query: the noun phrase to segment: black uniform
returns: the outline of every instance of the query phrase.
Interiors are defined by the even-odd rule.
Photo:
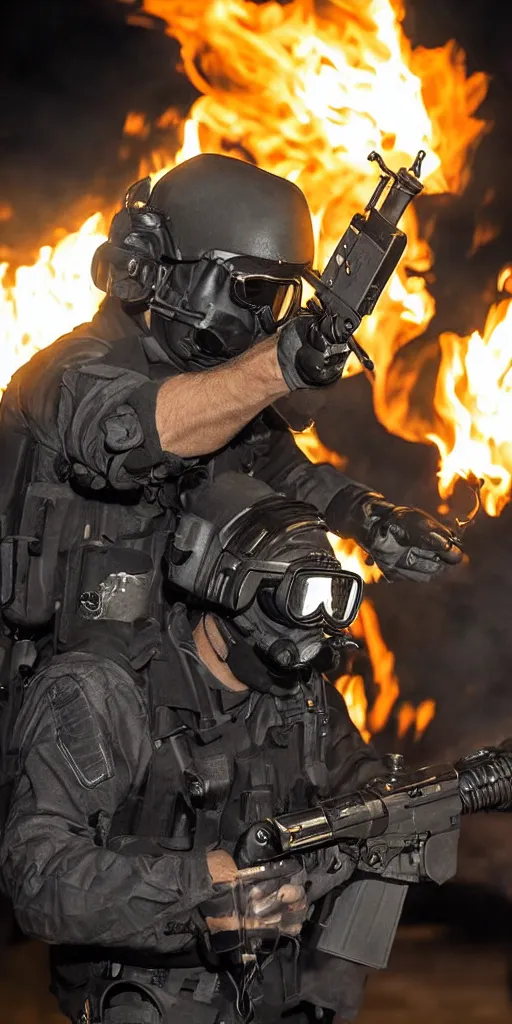
[[[65,1012],[77,1020],[87,995],[98,1001],[108,984],[136,977],[153,986],[166,1012],[178,1012],[191,1021],[229,1020],[232,991],[225,991],[226,980],[201,966],[198,943],[203,924],[197,906],[213,894],[205,853],[218,845],[232,852],[241,833],[256,819],[310,805],[320,796],[356,787],[374,777],[381,767],[373,750],[363,743],[335,689],[317,675],[294,696],[280,698],[252,691],[232,692],[221,685],[198,659],[184,607],[178,604],[169,612],[168,628],[164,634],[151,622],[138,627],[110,622],[90,624],[76,650],[59,656],[31,682],[15,732],[20,751],[20,769],[1,850],[3,887],[12,900],[19,923],[26,933],[61,947],[54,951],[56,989]],[[296,981],[295,946],[284,939],[268,973],[256,991],[257,1019],[272,1020],[305,996],[352,1019],[358,1010],[363,972],[353,964],[331,958],[321,958]],[[202,810],[192,805],[182,768],[190,758],[196,774],[211,781],[214,797]],[[311,897],[316,900],[333,884],[321,864],[311,868]],[[341,884],[353,871],[349,857],[335,878]]]
[[[45,625],[52,617],[56,599],[60,605],[60,630],[63,640],[68,636],[69,617],[74,618],[79,590],[81,553],[84,543],[125,543],[148,552],[158,568],[166,541],[173,528],[173,509],[177,507],[178,491],[191,471],[213,475],[228,470],[250,472],[290,498],[312,501],[329,518],[329,506],[332,501],[338,530],[342,516],[344,489],[349,496],[351,481],[330,465],[313,465],[300,453],[287,429],[272,422],[270,410],[248,425],[227,447],[212,457],[183,459],[162,450],[155,426],[156,395],[162,380],[178,372],[164,348],[148,333],[143,321],[126,315],[116,299],[107,299],[90,325],[85,325],[35,356],[15,374],[0,403],[0,458],[4,481],[0,503],[2,531],[1,603],[9,622],[22,626]],[[157,581],[152,614],[161,619],[161,579]]]

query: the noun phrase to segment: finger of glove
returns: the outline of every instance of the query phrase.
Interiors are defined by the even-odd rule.
[[[383,559],[377,558],[377,563],[388,581],[405,580],[421,583],[427,583],[435,576],[444,569],[444,564],[436,560],[431,559],[418,561],[418,560],[407,562],[404,558],[392,563]]]
[[[455,565],[461,562],[464,554],[462,549],[454,541],[447,549],[438,552],[440,558],[447,564]]]
[[[307,917],[309,907],[305,899],[297,903],[293,904],[291,908],[284,912],[281,919],[280,930],[283,934],[293,935],[299,933],[303,924]]]
[[[331,364],[337,360],[341,361],[341,357],[346,359],[349,348],[345,342],[337,340],[335,341],[328,337],[322,334],[317,337],[317,342],[311,346],[318,351],[323,353],[325,361]]]
[[[264,916],[272,913],[284,904],[292,905],[301,901],[305,896],[305,892],[303,887],[289,884],[285,884],[278,890],[267,896],[257,900],[251,899],[248,905],[248,913],[253,914],[258,917]]]
[[[433,554],[420,548],[410,547],[395,563],[395,567],[424,574],[431,576],[441,571],[443,566],[437,554]]]
[[[311,347],[304,346],[297,354],[296,363],[298,371],[306,379],[313,382],[317,386],[325,385],[334,382],[342,373],[345,363],[345,356],[336,365],[329,363],[325,356]]]
[[[389,531],[399,543],[413,545],[425,551],[431,551],[450,564],[456,564],[462,559],[463,553],[453,534],[440,525],[433,525],[430,529],[427,521],[418,523],[416,528],[392,520],[389,524]]]
[[[324,315],[317,320],[317,328],[327,340],[329,344],[346,344],[342,334],[339,329],[339,319],[337,315],[324,312]]]
[[[452,535],[440,528],[439,530],[423,531],[415,537],[411,534],[411,542],[424,550],[428,550],[435,553],[444,560],[452,562],[458,562],[462,557],[462,551],[454,542]]]
[[[248,894],[250,898],[258,899],[273,892],[277,892],[282,885],[289,882],[301,884],[304,876],[304,869],[295,858],[288,858],[280,862],[269,862],[267,866],[260,865],[264,869],[258,877],[258,881],[250,887]]]

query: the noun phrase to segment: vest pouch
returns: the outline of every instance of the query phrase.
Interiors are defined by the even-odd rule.
[[[15,591],[15,567],[16,543],[15,538],[20,532],[19,527],[24,498],[33,471],[34,453],[34,446],[27,435],[11,428],[9,424],[9,411],[7,398],[4,396],[0,405],[0,465],[2,469],[2,485],[0,489],[0,607],[4,608],[13,598]]]
[[[0,607],[4,608],[12,598],[14,591],[15,559],[15,544],[12,537],[9,534],[8,520],[6,515],[0,515]]]
[[[2,545],[13,564],[13,591],[3,608],[6,619],[15,625],[27,628],[40,627],[51,621],[56,609],[56,603],[62,598],[59,582],[59,556],[62,533],[75,499],[68,485],[36,482],[27,486],[18,536],[4,538]]]

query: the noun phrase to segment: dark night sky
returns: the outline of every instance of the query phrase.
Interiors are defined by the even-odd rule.
[[[12,204],[16,216],[1,225],[0,243],[18,250],[48,239],[48,228],[58,220],[72,228],[65,216],[80,194],[114,197],[137,170],[140,151],[137,142],[125,162],[118,155],[126,112],[135,108],[156,116],[172,104],[186,109],[193,97],[192,86],[173,72],[178,46],[159,31],[150,32],[124,24],[128,5],[110,0],[35,0],[11,5],[2,15],[0,66],[1,123],[0,200]],[[386,639],[396,652],[403,694],[416,702],[429,695],[438,698],[439,712],[422,745],[421,756],[438,758],[499,737],[505,728],[512,734],[510,604],[511,583],[508,572],[512,551],[512,512],[508,509],[497,523],[483,516],[467,537],[472,566],[451,582],[428,587],[428,592],[408,585],[372,589]],[[451,328],[463,333],[482,325],[486,307],[480,296],[505,261],[512,258],[512,121],[509,116],[512,85],[512,5],[501,5],[505,13],[497,18],[497,4],[483,0],[409,0],[406,26],[414,42],[437,46],[454,36],[468,53],[469,68],[488,71],[495,76],[481,113],[494,121],[494,130],[479,147],[472,181],[465,195],[443,206],[434,238],[438,315],[429,333]],[[349,455],[351,474],[385,490],[394,499],[436,507],[435,451],[390,437],[374,420],[367,381],[362,378],[343,384],[318,421],[323,440]],[[490,185],[497,191],[491,212],[503,230],[498,239],[467,259],[480,198]]]

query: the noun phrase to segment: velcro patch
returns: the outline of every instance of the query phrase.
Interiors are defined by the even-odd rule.
[[[92,788],[112,777],[114,773],[113,764],[104,744],[101,729],[91,710],[88,700],[82,688],[75,678],[68,676],[62,676],[50,686],[48,693],[57,729],[57,741],[59,747],[79,782],[86,788]]]

